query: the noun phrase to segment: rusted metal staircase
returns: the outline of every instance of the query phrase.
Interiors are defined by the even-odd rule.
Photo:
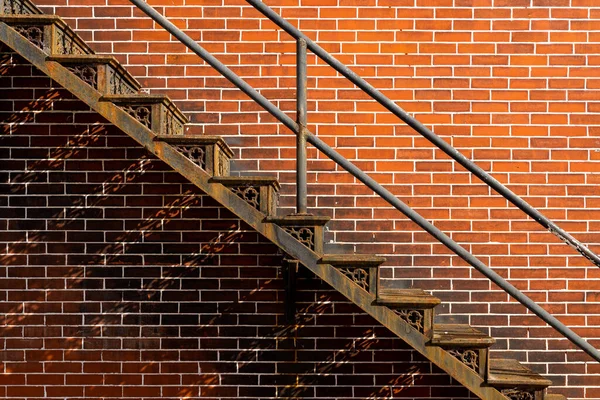
[[[186,118],[168,98],[140,93],[140,84],[113,58],[95,54],[60,17],[44,14],[27,0],[4,0],[0,9],[0,41],[9,47],[140,144],[282,249],[291,260],[287,268],[294,269],[294,263],[300,263],[341,293],[481,399],[558,400],[565,397],[545,393],[551,382],[514,360],[490,358],[490,348],[495,340],[468,325],[452,324],[438,324],[434,322],[435,307],[441,303],[439,299],[420,289],[385,289],[379,286],[379,268],[385,261],[383,257],[356,255],[331,255],[323,253],[323,228],[329,219],[308,215],[275,216],[279,185],[275,179],[262,177],[229,177],[229,162],[234,154],[220,137],[185,136]],[[289,279],[288,291],[293,291],[293,279]]]

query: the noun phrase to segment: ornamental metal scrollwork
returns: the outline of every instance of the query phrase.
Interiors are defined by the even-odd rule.
[[[282,228],[291,235],[307,247],[313,250],[315,249],[314,240],[314,228],[306,227],[283,226]]]
[[[260,209],[260,190],[253,186],[248,185],[244,186],[231,187],[231,190],[237,195],[259,211]]]
[[[165,120],[166,126],[166,135],[183,135],[183,124],[176,118],[172,112],[166,110]]]
[[[401,318],[415,329],[422,333],[424,332],[424,313],[420,310],[409,310],[401,309],[403,310],[394,309],[393,311]]]
[[[362,268],[340,268],[339,270],[346,276],[356,284],[364,290],[369,291],[369,271]]]
[[[463,363],[472,369],[478,372],[479,366],[479,355],[477,351],[470,349],[453,349],[448,351],[450,354],[458,359]]]
[[[15,26],[14,29],[20,34],[26,38],[32,43],[38,47],[44,50],[44,31],[43,27],[37,26]]]
[[[57,54],[72,55],[81,55],[86,54],[85,50],[76,42],[74,36],[65,31],[59,28],[55,37],[55,50]]]
[[[121,75],[116,72],[113,68],[108,68],[109,82],[109,89],[108,87],[109,94],[135,94],[136,90],[129,85]]]
[[[94,88],[97,88],[97,69],[94,65],[84,64],[85,65],[70,66],[66,68],[76,75],[83,81],[87,83]]]
[[[124,111],[125,111],[146,127],[151,128],[151,117],[152,115],[151,108],[147,106],[140,106],[128,105],[124,107]]]
[[[3,14],[39,14],[36,10],[30,7],[26,2],[17,0],[3,0]]]
[[[512,400],[535,400],[535,398],[534,393],[528,392],[515,388],[511,389],[505,389],[501,391],[502,394]]]
[[[178,150],[195,163],[203,169],[206,170],[206,153],[204,148],[200,146],[175,146],[177,150]]]
[[[219,151],[218,170],[218,175],[221,176],[228,176],[229,174],[229,160],[227,156],[223,153]]]

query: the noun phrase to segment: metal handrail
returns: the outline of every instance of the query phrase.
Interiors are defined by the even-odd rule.
[[[600,363],[600,352],[552,315],[441,231],[365,173],[309,131],[296,122],[203,48],[190,37],[142,0],[129,0],[135,5],[220,73],[243,92],[296,134],[304,135],[306,140],[351,174],[465,261],[472,266],[573,343]],[[257,0],[245,0],[298,40],[305,41],[309,49],[391,111],[462,165],[504,196],[524,211],[531,209],[534,215],[542,216],[535,219],[546,224],[548,229],[570,245],[576,247],[587,258],[600,265],[600,258],[529,205],[427,128],[396,105],[390,100],[316,44],[264,4]],[[512,196],[514,201],[506,196]]]
[[[308,49],[348,79],[358,87],[424,137],[502,196],[524,212],[549,231],[595,264],[600,267],[600,257],[590,250],[583,244],[546,217],[536,209],[497,180],[441,138],[358,75],[318,45],[260,0],[245,0],[251,5],[294,38],[298,39],[302,38],[306,41]]]

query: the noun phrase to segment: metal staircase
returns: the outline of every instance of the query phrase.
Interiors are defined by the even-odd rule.
[[[37,7],[25,0],[3,0],[0,16],[0,41],[9,47],[171,167],[279,247],[288,255],[290,262],[286,265],[289,317],[292,322],[294,318],[293,294],[296,265],[300,263],[341,293],[481,399],[558,400],[563,396],[545,394],[551,382],[514,360],[490,358],[490,347],[495,340],[468,325],[452,324],[435,324],[434,318],[439,299],[420,289],[385,289],[379,286],[379,267],[386,261],[382,257],[355,255],[331,255],[323,253],[323,229],[329,218],[298,214],[282,217],[275,215],[279,185],[275,179],[262,177],[229,177],[229,161],[234,154],[220,137],[185,136],[186,118],[167,97],[140,93],[140,85],[114,58],[95,54],[68,26],[59,16],[43,15]]]

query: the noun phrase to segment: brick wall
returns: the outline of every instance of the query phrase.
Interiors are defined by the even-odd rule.
[[[600,3],[588,0],[336,0],[267,2],[290,21],[493,175],[575,236],[598,250],[600,220],[598,128],[600,23]],[[504,201],[323,64],[309,56],[309,119],[312,130],[460,243],[598,347],[600,343],[600,271]],[[388,256],[390,285],[413,285],[431,290],[447,303],[443,311],[483,327],[492,326],[491,333],[499,339],[496,353],[526,361],[539,372],[547,374],[573,398],[600,398],[600,370],[577,352],[492,285],[351,178],[310,149],[309,202],[313,212],[333,216],[328,235],[332,251],[374,252]],[[194,121],[189,133],[222,134],[236,150],[235,169],[243,173],[276,173],[283,183],[282,214],[293,209],[294,137],[242,95],[212,71],[124,0],[38,0],[45,10],[63,15],[98,51],[116,54],[152,92],[167,92]],[[156,0],[151,3],[284,110],[294,114],[295,45],[287,35],[240,0]]]
[[[467,391],[321,281],[308,275],[300,281],[298,297],[299,325],[284,324],[283,285],[279,270],[283,257],[275,247],[134,142],[22,60],[0,48],[0,86],[5,94],[0,101],[1,134],[0,259],[0,397],[15,399],[54,398],[58,399],[95,398],[171,399],[192,398],[367,398],[371,397],[470,398]]]

